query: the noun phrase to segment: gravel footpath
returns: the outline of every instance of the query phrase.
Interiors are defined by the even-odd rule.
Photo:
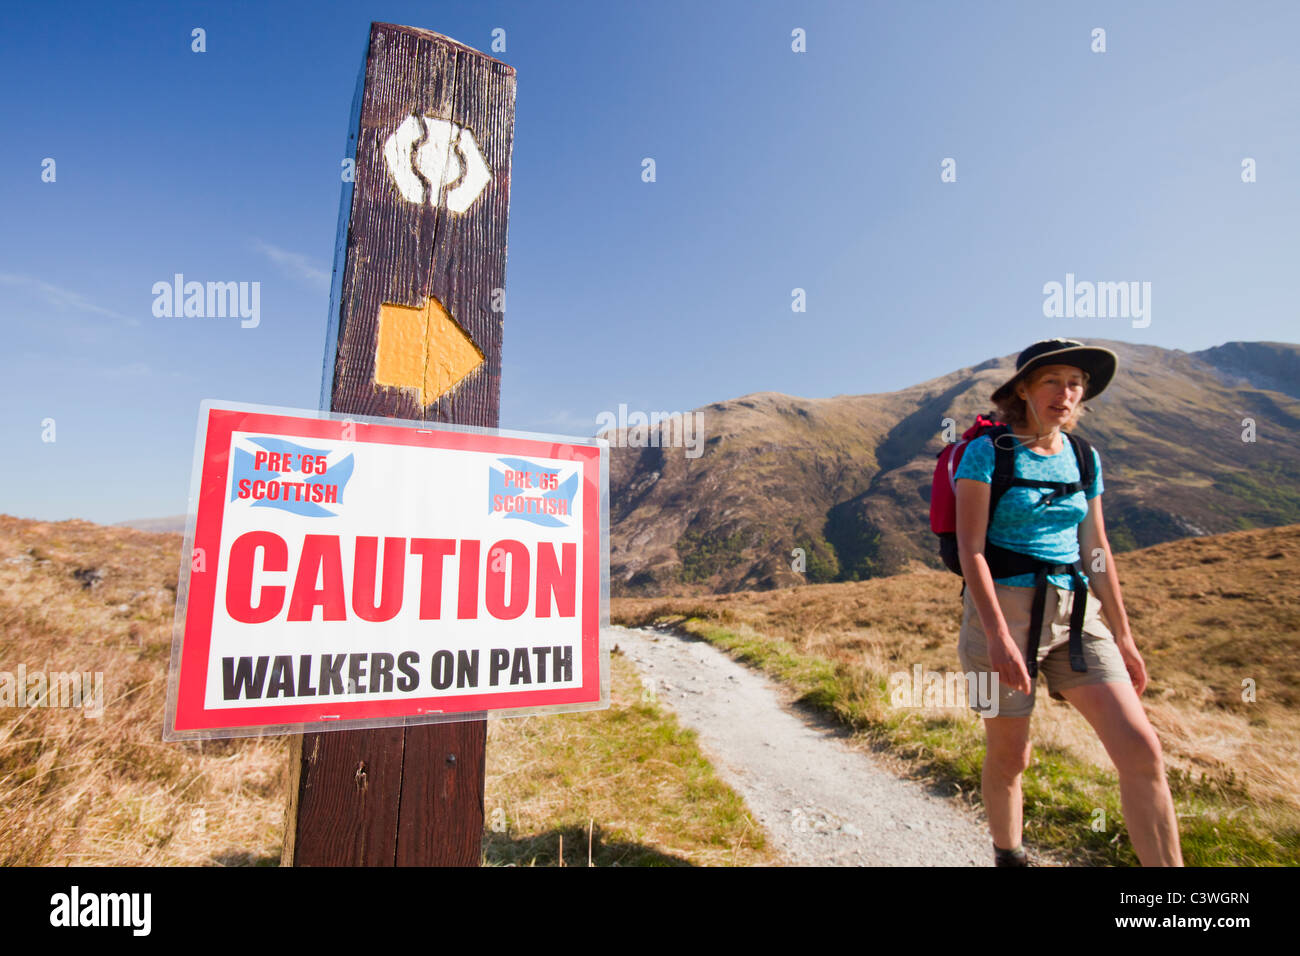
[[[740,794],[788,865],[991,866],[992,846],[984,822],[960,803],[929,793],[922,783],[898,778],[869,752],[850,747],[835,729],[791,707],[791,692],[701,640],[656,630],[613,627],[604,636],[637,666],[646,692],[674,711],[683,724],[694,729],[720,776]]]

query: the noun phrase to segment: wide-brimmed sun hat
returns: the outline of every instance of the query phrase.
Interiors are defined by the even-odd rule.
[[[991,394],[992,403],[997,404],[1010,397],[1016,384],[1038,367],[1061,364],[1077,367],[1087,372],[1089,377],[1082,401],[1090,401],[1104,390],[1113,378],[1118,364],[1118,355],[1109,349],[1085,345],[1077,340],[1055,338],[1037,342],[1022,351],[1017,359],[1015,374]]]

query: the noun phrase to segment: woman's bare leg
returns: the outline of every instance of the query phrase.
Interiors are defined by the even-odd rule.
[[[1128,683],[1112,682],[1084,686],[1062,691],[1063,695],[1093,726],[1116,767],[1120,779],[1121,801],[1127,829],[1136,854],[1144,866],[1183,866],[1175,809],[1166,779],[1160,742],[1133,687]]]
[[[986,733],[987,749],[982,771],[982,795],[993,841],[996,847],[1014,849],[1021,844],[1023,819],[1022,775],[1029,763],[1031,749],[1029,739],[1029,717],[993,717],[983,719]]]

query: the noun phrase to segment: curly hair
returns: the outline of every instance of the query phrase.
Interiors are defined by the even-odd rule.
[[[1017,395],[1013,389],[1008,397],[995,404],[998,419],[1016,428],[1028,427],[1027,403]],[[1069,419],[1061,425],[1062,432],[1072,432],[1087,409],[1081,401]],[[1042,366],[1031,371],[1021,382],[1031,388],[1034,386],[1049,366]],[[1080,368],[1086,390],[1089,374]]]

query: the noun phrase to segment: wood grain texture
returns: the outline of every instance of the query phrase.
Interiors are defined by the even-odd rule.
[[[355,181],[342,197],[321,399],[336,412],[494,427],[498,425],[503,314],[492,310],[494,290],[504,289],[516,72],[511,67],[434,32],[374,22],[349,128],[349,149],[355,151]],[[486,720],[478,719],[447,723],[303,734],[293,766],[285,862],[294,865],[478,865],[481,853]],[[423,407],[414,391],[374,384],[379,313],[384,303],[421,308],[433,295],[482,351],[485,361],[449,392]],[[442,204],[412,203],[400,196],[383,155],[385,139],[411,114],[446,119],[472,131],[491,172],[491,181],[464,214],[451,214]]]
[[[406,727],[404,769],[398,811],[396,866],[442,865],[447,866],[476,866],[480,863],[484,813],[484,763],[487,729],[486,719],[450,723]]]
[[[492,312],[493,290],[504,289],[515,83],[513,68],[435,34],[384,24],[373,24],[356,141],[356,172],[338,308],[331,307],[331,338],[338,347],[325,358],[331,406],[338,410],[491,427],[498,423],[503,313]],[[435,296],[485,355],[486,362],[449,393],[424,408],[408,391],[375,387],[373,376],[379,309],[384,302],[422,308],[428,296]],[[492,181],[465,214],[453,215],[442,206],[408,203],[395,188],[383,156],[384,140],[411,114],[446,118],[472,131],[492,173]]]

